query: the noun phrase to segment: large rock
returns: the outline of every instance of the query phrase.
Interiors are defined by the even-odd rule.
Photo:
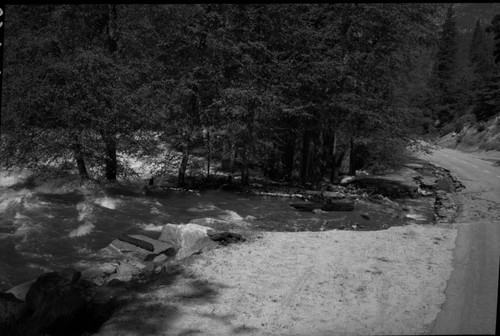
[[[182,224],[178,225],[174,224],[166,224],[164,227],[159,239],[172,245],[177,250],[176,257],[179,260],[214,248],[218,245],[208,237],[208,233],[215,233],[212,228],[190,223],[186,224]]]
[[[43,274],[34,282],[26,296],[26,306],[28,313],[24,316],[21,324],[19,328],[20,334],[28,336],[44,334],[57,335],[75,335],[77,330],[86,330],[86,306],[87,288],[80,282],[80,272],[52,272]]]
[[[0,330],[2,335],[15,335],[17,332],[17,322],[23,313],[25,306],[24,302],[23,302],[10,293],[0,293]]]
[[[12,294],[18,299],[22,301],[25,301],[25,297],[31,286],[35,281],[36,280],[30,280],[14,287],[8,290],[6,293],[10,293]]]
[[[164,254],[168,254],[174,249],[172,245],[146,236],[140,235],[123,235],[119,237],[119,240],[129,243],[141,248],[146,249],[154,255]]]
[[[82,277],[91,281],[96,285],[101,286],[107,282],[109,277],[116,272],[119,265],[119,261],[114,261],[112,262],[107,262],[91,265],[82,271]]]
[[[340,184],[342,185],[347,184],[354,181],[357,178],[354,176],[343,176],[341,180],[340,179]]]
[[[128,281],[132,280],[133,276],[137,275],[142,272],[140,271],[145,268],[145,265],[140,266],[129,261],[121,261],[116,269],[116,272],[112,274],[107,278],[107,282],[109,282],[116,279],[121,281],[128,282]]]
[[[105,248],[100,251],[98,255],[110,257],[119,257],[123,256],[132,257],[139,260],[144,261],[152,260],[153,259],[160,254],[173,255],[174,253],[174,248],[171,244],[141,235],[123,235],[118,239],[114,240]]]
[[[429,188],[431,189],[436,187],[437,183],[437,179],[434,177],[422,177],[422,179],[420,181],[420,186],[424,188]]]
[[[4,325],[0,325],[0,335],[32,336],[47,335],[55,336],[78,335],[86,335],[95,334],[103,323],[110,317],[117,305],[119,296],[125,292],[126,288],[95,287],[88,281],[81,279],[80,272],[65,271],[46,273],[39,276],[30,288],[26,296],[26,300],[19,316],[9,330]],[[21,301],[13,301],[17,312]],[[0,297],[0,307],[2,300]]]

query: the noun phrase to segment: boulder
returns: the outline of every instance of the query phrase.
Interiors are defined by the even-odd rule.
[[[423,188],[428,188],[432,189],[436,187],[437,183],[437,179],[434,177],[422,177],[420,181],[420,186]]]
[[[106,283],[106,279],[112,274],[115,273],[119,264],[116,260],[116,262],[107,262],[96,264],[89,265],[85,263],[84,269],[82,272],[82,278],[86,279],[98,286],[101,286]]]
[[[107,279],[106,281],[109,282],[116,279],[125,282],[132,280],[133,276],[137,275],[141,272],[141,268],[137,266],[130,262],[128,262],[122,261],[122,263],[121,261],[116,269],[116,273],[111,274]]]
[[[0,331],[2,331],[2,335],[13,335],[17,333],[17,323],[18,319],[22,316],[25,306],[24,302],[15,297],[12,293],[0,293]]]
[[[75,335],[77,330],[85,330],[87,322],[86,300],[87,294],[87,288],[80,280],[80,272],[52,272],[43,274],[33,283],[26,296],[26,306],[28,313],[23,316],[19,326],[19,333],[27,336],[44,334],[57,335]]]
[[[178,225],[174,224],[169,224],[165,225],[159,239],[161,241],[167,242],[173,246],[177,252],[176,257],[177,260],[183,259],[191,255],[196,254],[215,248],[218,245],[208,237],[208,233],[215,233],[212,228],[190,223],[186,224],[182,224]]]
[[[147,250],[153,255],[164,254],[169,254],[173,249],[173,245],[142,235],[123,235],[119,237],[119,240],[129,243]]]
[[[26,295],[29,290],[29,289],[34,282],[36,280],[30,280],[14,287],[8,290],[6,293],[10,293],[12,294],[18,299],[22,301],[26,301],[25,300]]]
[[[356,179],[355,176],[345,176],[340,180],[340,184],[342,185],[347,184],[355,180]]]
[[[173,255],[175,251],[173,245],[141,235],[123,235],[113,241],[106,247],[99,251],[98,255],[108,257],[132,257],[142,261],[147,261],[152,259],[156,256],[160,254]]]

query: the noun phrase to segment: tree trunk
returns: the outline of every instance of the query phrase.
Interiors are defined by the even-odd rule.
[[[101,136],[105,146],[105,175],[106,179],[112,181],[117,179],[117,170],[118,166],[116,150],[116,137],[114,133],[106,131],[101,131]]]
[[[211,141],[210,132],[207,128],[207,167],[206,180],[208,181],[210,178],[211,158]]]
[[[187,168],[189,159],[189,148],[188,144],[185,144],[183,150],[183,154],[179,168],[178,175],[178,186],[180,187],[184,187],[186,183],[185,178]]]
[[[249,169],[248,164],[245,159],[243,162],[241,166],[241,185],[244,186],[249,186]]]
[[[116,133],[113,131],[108,131],[107,128],[103,128],[100,132],[105,146],[105,176],[107,180],[113,181],[117,179],[117,169],[118,167],[116,149]],[[117,51],[117,27],[116,23],[117,19],[117,12],[116,5],[108,5],[108,9],[107,44],[109,53],[112,55]],[[109,108],[111,109],[113,103],[108,102]]]
[[[85,161],[82,150],[82,146],[77,136],[75,134],[74,139],[74,143],[72,147],[74,155],[75,160],[77,164],[78,169],[80,178],[83,180],[85,180],[89,179],[89,177],[85,162]]]
[[[301,184],[305,184],[307,180],[309,167],[309,151],[310,147],[309,140],[309,135],[307,131],[304,131],[302,139],[302,156],[301,173],[300,178],[301,176]]]
[[[228,166],[229,173],[228,176],[228,183],[232,183],[233,181],[233,176],[235,168],[236,151],[234,143],[234,141],[232,141],[230,145],[229,155]]]
[[[293,150],[293,157],[292,168],[291,177],[292,181],[297,182],[299,181],[301,167],[300,162],[301,150],[300,152],[301,141],[300,136],[297,135],[295,139],[295,144]]]
[[[337,164],[337,133],[338,132],[334,131],[333,136],[332,155],[331,175],[330,180],[333,184],[338,179],[339,175],[339,167]]]
[[[349,167],[349,175],[355,176],[356,167],[355,166],[355,158],[356,154],[355,149],[354,137],[351,137],[350,140],[350,148]]]

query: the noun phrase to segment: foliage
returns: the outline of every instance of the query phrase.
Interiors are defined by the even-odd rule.
[[[432,114],[426,99],[434,91],[425,84],[432,73],[430,49],[436,38],[436,6],[431,4],[359,3],[319,4],[247,4],[149,5],[76,5],[12,6],[6,38],[9,47],[6,56],[4,101],[8,139],[1,147],[5,164],[38,164],[49,161],[74,160],[81,174],[114,179],[118,175],[133,174],[124,157],[136,157],[153,161],[155,156],[164,155],[155,169],[161,170],[174,164],[178,167],[178,183],[183,186],[194,155],[205,157],[207,179],[214,160],[231,176],[239,169],[242,184],[248,184],[251,168],[260,168],[269,176],[280,179],[299,179],[302,183],[319,181],[329,171],[333,181],[344,158],[350,157],[351,170],[398,159],[394,153],[414,142],[425,127],[432,128]],[[446,100],[456,88],[452,88],[455,25],[451,13],[442,31],[435,74],[438,81],[441,107],[453,109],[454,100]],[[180,153],[171,157],[171,149]]]

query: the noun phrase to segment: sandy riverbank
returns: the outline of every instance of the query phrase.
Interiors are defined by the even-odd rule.
[[[100,335],[281,335],[414,334],[425,333],[437,314],[445,299],[444,290],[452,270],[451,263],[457,230],[451,226],[408,225],[381,231],[364,232],[342,231],[283,233],[268,232],[253,241],[215,250],[189,259],[175,278],[152,287],[137,295],[101,327]]]

